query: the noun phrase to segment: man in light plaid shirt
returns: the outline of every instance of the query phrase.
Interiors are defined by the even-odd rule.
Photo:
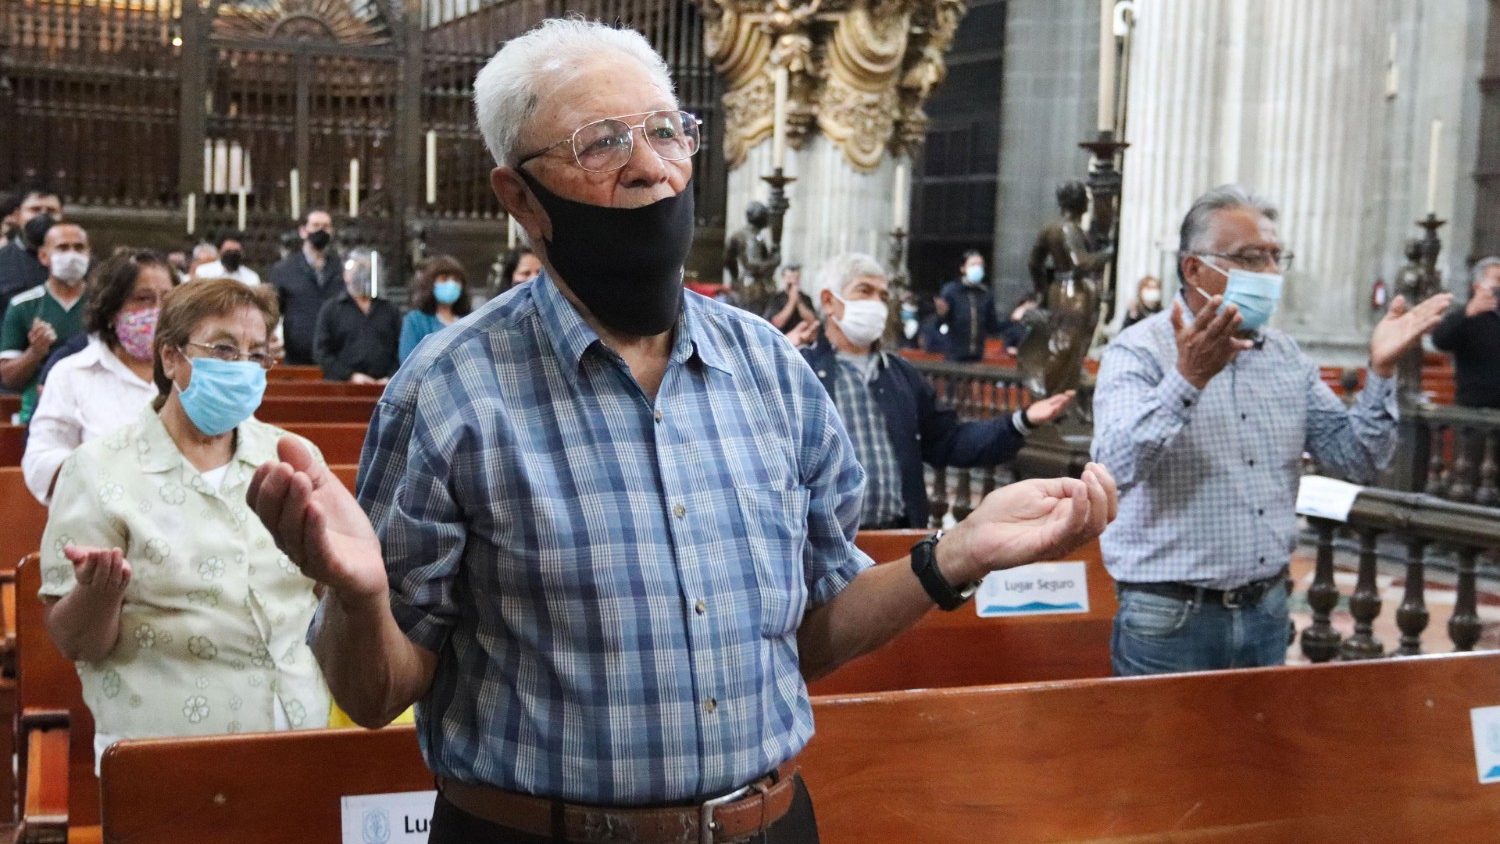
[[[1265,327],[1292,259],[1277,236],[1275,207],[1232,184],[1210,191],[1195,201],[1182,224],[1178,272],[1182,287],[1172,308],[1126,329],[1105,351],[1095,390],[1093,455],[1119,479],[1121,516],[1100,538],[1104,561],[1118,583],[1120,604],[1111,641],[1114,671],[1126,675],[1283,664],[1286,656],[1288,625],[1286,576],[1296,531],[1294,507],[1304,452],[1310,452],[1323,468],[1362,483],[1388,462],[1397,442],[1397,409],[1393,379],[1397,359],[1438,322],[1452,297],[1440,294],[1411,309],[1399,296],[1372,333],[1367,384],[1352,407],[1346,407],[1320,379],[1318,368],[1286,333]]]

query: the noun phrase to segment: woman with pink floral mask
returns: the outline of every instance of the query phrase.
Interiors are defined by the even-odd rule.
[[[88,340],[82,348],[50,365],[37,408],[31,420],[22,469],[29,490],[44,504],[48,504],[59,466],[81,443],[109,433],[129,421],[158,394],[152,376],[153,359],[152,344],[163,297],[172,289],[174,276],[164,257],[154,252],[122,249],[96,267],[90,278],[85,322]]]

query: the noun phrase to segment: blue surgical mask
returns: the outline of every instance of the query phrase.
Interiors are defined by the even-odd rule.
[[[266,371],[261,365],[250,361],[227,362],[212,358],[192,358],[191,363],[192,370],[188,388],[179,392],[179,399],[185,412],[195,427],[205,435],[216,436],[230,431],[251,416],[260,405],[266,388]]]
[[[433,286],[434,299],[440,304],[451,305],[459,300],[462,290],[462,286],[460,282],[453,280],[444,280],[436,282]]]
[[[985,274],[984,267],[975,265],[968,267],[965,271],[965,281],[971,284],[980,284],[984,280]]]
[[[1228,280],[1220,310],[1231,304],[1236,305],[1242,317],[1242,328],[1249,331],[1258,331],[1266,325],[1274,314],[1282,295],[1284,280],[1280,274],[1253,272],[1238,268],[1226,271],[1204,260],[1205,265],[1226,276]],[[1209,295],[1199,288],[1200,294]]]

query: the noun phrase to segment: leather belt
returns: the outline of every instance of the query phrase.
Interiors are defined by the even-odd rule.
[[[1284,568],[1278,573],[1268,578],[1258,580],[1230,590],[1217,590],[1185,583],[1169,582],[1119,582],[1119,589],[1124,590],[1139,591],[1185,601],[1192,601],[1199,604],[1218,603],[1230,609],[1258,604],[1273,587],[1285,588],[1288,570]]]
[[[566,841],[605,844],[612,842],[634,842],[638,844],[727,844],[759,834],[786,815],[792,804],[799,767],[794,760],[782,764],[776,771],[730,794],[698,804],[650,808],[616,808],[567,803],[439,777],[436,787],[451,804],[471,816],[530,835],[544,837],[562,833]]]

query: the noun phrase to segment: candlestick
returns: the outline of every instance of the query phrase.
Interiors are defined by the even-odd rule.
[[[1439,150],[1442,132],[1442,119],[1434,119],[1431,123],[1429,149],[1429,160],[1426,207],[1430,215],[1436,215],[1436,205],[1439,159]]]
[[[300,176],[298,168],[291,168],[289,175],[289,207],[292,219],[300,221],[301,216],[300,199]]]
[[[186,215],[186,233],[190,235],[195,234],[196,218],[196,193],[190,193],[187,198]]]
[[[514,217],[508,215],[507,246],[508,249],[514,249],[517,241],[517,227]]]
[[[429,205],[437,203],[437,136],[435,130],[428,130],[426,134],[426,201]]]
[[[778,66],[774,73],[775,86],[773,118],[773,169],[780,169],[784,167],[787,120],[787,104],[789,81],[788,69],[784,66]]]
[[[247,195],[245,187],[241,185],[237,194],[238,205],[237,224],[237,231],[242,233],[246,230],[247,214]]]
[[[1097,128],[1101,131],[1112,131],[1115,127],[1116,47],[1113,25],[1115,0],[1100,0],[1098,101]]]
[[[359,161],[356,157],[350,160],[348,192],[348,213],[351,218],[357,217],[359,209]]]

